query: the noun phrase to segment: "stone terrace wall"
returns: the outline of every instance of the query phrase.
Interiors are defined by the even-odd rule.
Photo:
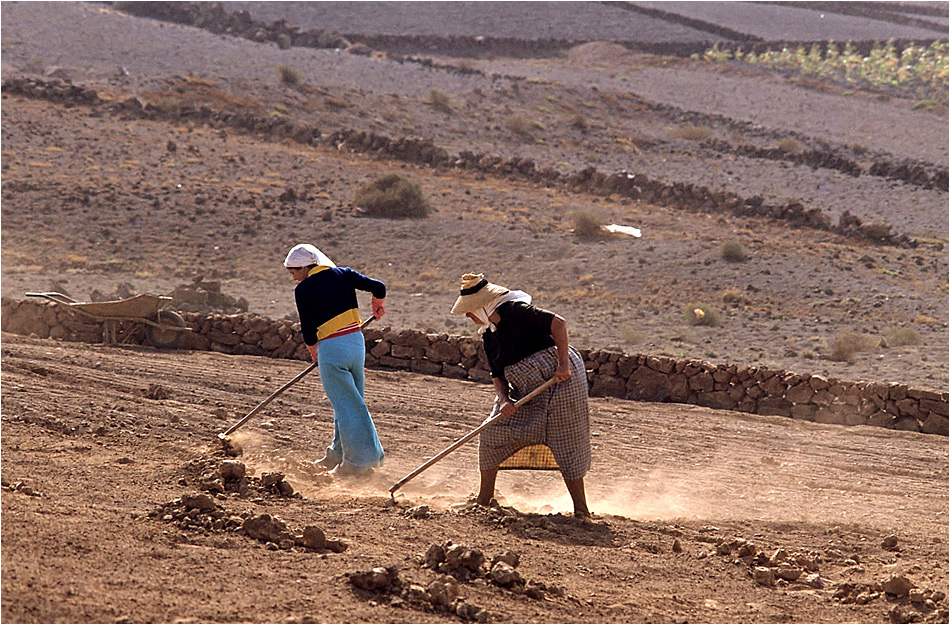
[[[815,422],[848,425],[866,425],[944,435],[948,435],[948,393],[890,383],[854,382],[819,376],[729,364],[718,365],[699,360],[677,360],[665,357],[594,350],[580,350],[586,365],[591,396],[614,396],[639,401],[684,403],[765,415],[776,415]],[[367,350],[366,365],[371,368],[385,368],[487,383],[491,381],[487,361],[478,339],[466,337],[369,326],[364,332]],[[272,320],[252,314],[181,313],[190,329],[182,348],[310,361],[296,322]],[[65,307],[46,302],[20,301],[3,298],[0,325],[4,331],[46,338],[97,343],[103,341],[103,324],[83,318]],[[119,343],[147,344],[143,324],[120,322],[116,336]]]

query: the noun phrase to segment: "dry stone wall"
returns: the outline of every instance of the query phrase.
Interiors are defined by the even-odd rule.
[[[699,360],[678,360],[660,356],[581,349],[588,373],[591,396],[613,396],[638,401],[683,403],[765,415],[775,415],[820,423],[875,426],[947,436],[948,432],[948,393],[894,383],[845,381],[820,376],[730,364],[714,364]],[[364,332],[367,350],[366,363],[369,368],[385,368],[490,383],[488,364],[478,338],[369,326]],[[228,314],[181,312],[190,330],[185,337],[182,348],[232,354],[310,360],[296,322],[275,321],[253,314]],[[44,302],[3,298],[0,321],[3,331],[71,341],[103,342],[103,323],[83,318],[66,307]],[[147,344],[143,323],[120,322],[115,333],[117,343]]]

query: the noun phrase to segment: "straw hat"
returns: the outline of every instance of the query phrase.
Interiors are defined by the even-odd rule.
[[[295,268],[306,267],[312,265],[319,265],[331,267],[335,267],[334,263],[316,247],[310,244],[298,244],[291,249],[284,262],[284,267]]]
[[[453,306],[451,312],[453,314],[464,314],[474,311],[491,303],[495,298],[510,291],[505,287],[491,283],[481,274],[466,273],[461,279],[460,295]]]

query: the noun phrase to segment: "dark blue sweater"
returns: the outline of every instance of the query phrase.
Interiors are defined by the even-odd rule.
[[[347,267],[330,267],[319,266],[310,270],[308,277],[298,283],[295,289],[295,298],[303,337],[307,345],[314,345],[320,340],[359,329],[360,322],[356,290],[368,291],[379,300],[386,297],[386,288],[384,283],[361,274]]]

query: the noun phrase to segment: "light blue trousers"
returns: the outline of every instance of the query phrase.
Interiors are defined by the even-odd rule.
[[[321,382],[334,410],[334,433],[332,443],[327,449],[327,457],[337,462],[345,462],[360,467],[374,467],[382,464],[384,453],[370,414],[364,400],[364,378],[365,340],[362,332],[354,332],[346,335],[320,341],[318,349],[318,363]]]

